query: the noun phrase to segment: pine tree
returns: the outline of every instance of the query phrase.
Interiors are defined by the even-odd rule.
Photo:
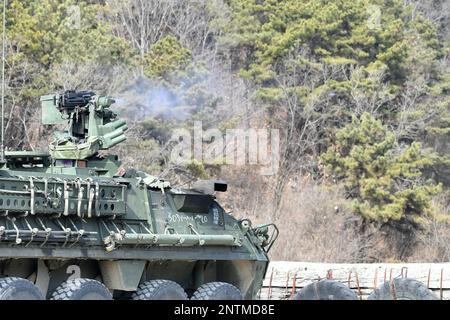
[[[393,132],[389,131],[380,121],[367,114],[363,114],[360,119],[354,118],[352,122],[337,132],[335,142],[321,158],[334,178],[344,183],[347,192],[347,196],[353,199],[353,210],[369,221],[377,221],[385,223],[391,221],[405,221],[414,226],[418,226],[433,215],[432,196],[441,191],[441,186],[423,181],[423,169],[433,165],[433,155],[427,154],[422,150],[420,144],[415,142],[406,147],[398,145]]]

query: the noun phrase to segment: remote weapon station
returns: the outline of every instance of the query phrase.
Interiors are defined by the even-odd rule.
[[[103,156],[99,153],[125,141],[126,122],[110,109],[113,99],[96,95],[92,92],[67,91],[62,94],[41,96],[43,125],[68,124],[65,131],[56,133],[47,153],[20,151],[2,152],[0,167],[0,299],[53,299],[57,300],[102,299],[255,299],[261,287],[268,263],[267,253],[279,233],[273,224],[253,227],[248,219],[238,220],[225,212],[215,199],[214,192],[226,192],[227,184],[221,181],[196,181],[189,190],[171,187],[169,183],[143,172],[132,169],[125,170],[115,155]]]

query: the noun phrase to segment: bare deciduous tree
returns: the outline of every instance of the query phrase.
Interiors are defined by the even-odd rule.
[[[183,45],[192,51],[196,57],[202,58],[209,54],[215,55],[217,51],[215,37],[220,31],[219,26],[222,20],[226,19],[227,9],[222,0],[205,1],[161,0],[108,0],[110,11],[109,19],[113,22],[114,31],[117,35],[130,41],[139,53],[142,62],[146,54],[152,44],[169,34],[175,35]]]
[[[110,17],[115,22],[115,26],[114,30],[117,35],[125,39],[129,40],[138,51],[142,61],[150,45],[160,39],[167,31],[169,26],[170,17],[173,13],[175,2],[171,1],[147,0],[111,0],[107,2],[112,13]]]

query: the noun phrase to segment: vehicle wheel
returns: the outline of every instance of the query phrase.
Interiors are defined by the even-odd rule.
[[[25,279],[16,277],[8,277],[0,279],[0,300],[44,300],[44,296],[36,286],[31,282]]]
[[[140,285],[135,293],[133,293],[132,298],[134,300],[187,300],[187,296],[185,291],[180,285],[173,281],[167,280],[152,280],[144,282]]]
[[[421,282],[414,279],[408,278],[396,278],[391,281],[384,282],[380,287],[376,289],[369,295],[368,300],[438,300],[438,298],[426,285]]]
[[[306,286],[299,291],[294,298],[294,300],[358,300],[356,293],[342,283],[337,281],[329,280],[322,280],[317,282],[312,283]]]
[[[190,300],[242,300],[243,298],[241,291],[236,287],[228,283],[222,282],[213,282],[204,284],[197,289],[192,296]]]
[[[112,296],[109,290],[100,282],[92,279],[79,278],[77,279],[69,280],[63,283],[55,289],[56,290],[52,293],[51,300],[112,300]]]

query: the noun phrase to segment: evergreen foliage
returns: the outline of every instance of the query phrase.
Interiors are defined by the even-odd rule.
[[[349,197],[354,199],[353,203],[354,211],[369,220],[385,222],[403,220],[417,225],[433,215],[432,196],[441,191],[441,186],[430,183],[423,182],[423,169],[433,165],[433,156],[422,151],[419,143],[415,142],[408,146],[403,148],[396,143],[395,135],[382,125],[381,121],[375,119],[368,114],[363,114],[360,119],[354,118],[352,123],[337,132],[335,144],[321,158],[335,178],[343,180]]]

